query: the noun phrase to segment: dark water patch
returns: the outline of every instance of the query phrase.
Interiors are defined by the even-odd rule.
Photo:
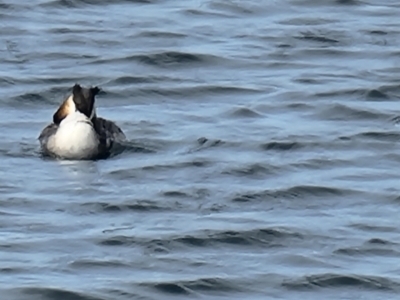
[[[6,3],[0,3],[0,9],[4,11],[7,10],[15,8],[15,5],[10,4]]]
[[[354,89],[344,89],[325,92],[320,92],[315,94],[314,97],[319,98],[341,98],[339,99],[350,97],[355,97],[362,100],[377,101],[389,101],[393,99],[391,93],[396,93],[400,90],[398,85],[385,85],[387,86],[382,86],[377,89],[366,89],[362,88]]]
[[[109,156],[104,159],[111,159],[118,156],[122,154],[124,154],[128,155],[129,151],[131,153],[151,153],[148,149],[141,147],[132,147],[134,146],[127,144],[130,142],[126,142],[124,141],[120,143],[117,142],[113,143]]]
[[[26,272],[28,270],[21,268],[4,267],[0,267],[0,274],[6,275],[22,274]],[[1,248],[2,248],[1,244],[0,247]]]
[[[211,95],[209,94],[217,95],[236,94],[234,95],[241,94],[247,94],[260,93],[261,91],[256,89],[245,87],[236,86],[220,85],[216,86],[214,85],[211,85],[207,86],[199,86],[187,89],[187,94],[192,94],[190,93],[198,94]]]
[[[104,6],[108,5],[111,3],[109,1],[99,0],[56,0],[54,1],[50,1],[40,4],[41,7],[60,8],[84,8],[84,7],[89,5]],[[133,3],[142,4],[150,4],[155,3],[156,0],[118,0],[113,2],[113,4]]]
[[[132,92],[132,96],[138,96],[147,98],[158,97],[160,96],[168,98],[174,98],[175,100],[182,99],[186,101],[189,99],[192,99],[196,97],[201,99],[201,101],[209,102],[214,100],[209,97],[214,96],[226,96],[231,95],[235,96],[244,95],[249,95],[261,93],[262,91],[246,87],[221,85],[216,86],[214,85],[208,85],[204,86],[200,85],[181,87],[183,85],[169,88],[156,87],[158,88],[142,88],[136,89]]]
[[[153,285],[153,287],[158,291],[163,293],[179,295],[188,295],[192,292],[190,290],[180,283],[158,283]]]
[[[381,256],[385,258],[390,257],[398,257],[400,253],[399,251],[396,251],[392,249],[383,249],[375,248],[369,249],[349,248],[344,248],[334,251],[335,254],[349,255],[348,256],[356,257],[359,256],[371,258],[369,257],[374,256]]]
[[[366,96],[367,100],[374,101],[388,100],[389,98],[389,96],[385,93],[381,91],[378,89],[373,89],[369,91],[368,91]]]
[[[378,247],[372,247],[369,245],[361,245],[363,246],[355,247],[350,247],[340,248],[336,250],[333,252],[334,254],[350,256],[355,257],[366,257],[370,258],[372,256],[394,257],[398,257],[400,253],[400,252],[393,249]]]
[[[256,15],[266,10],[263,6],[252,4],[254,3],[242,2],[235,2],[237,1],[232,2],[210,1],[207,7],[213,11],[220,11],[224,13],[228,13],[234,16],[238,17],[243,16],[241,17]]]
[[[159,292],[167,294],[172,294],[178,296],[189,295],[194,293],[194,292],[207,294],[212,293],[222,293],[243,292],[247,289],[243,286],[239,285],[232,280],[221,278],[214,277],[216,278],[200,278],[195,280],[181,281],[170,282],[154,283],[142,283],[141,286],[150,287],[155,289]]]
[[[58,28],[52,28],[48,29],[48,31],[50,34],[54,34],[58,35],[61,34],[61,35],[66,34],[82,34],[87,33],[85,34],[92,33],[106,33],[106,31],[105,29],[97,28],[86,28],[88,27],[82,28],[72,28],[64,27],[60,27]]]
[[[66,60],[81,61],[86,59],[87,60],[94,60],[98,59],[98,55],[92,55],[79,53],[63,52],[46,53],[38,52],[39,53],[32,54],[30,55],[30,59],[39,59],[46,58],[48,61],[55,60],[53,61]],[[76,42],[80,43],[79,41]]]
[[[120,57],[105,59],[96,59],[90,62],[90,64],[101,64],[137,62],[146,65],[154,67],[163,68],[177,67],[210,66],[210,65],[214,66],[219,63],[222,63],[225,59],[217,56],[205,54],[195,54],[183,52],[171,51],[166,51],[164,52],[153,53],[147,54],[137,54],[129,56]]]
[[[391,117],[391,122],[392,122],[397,125],[398,124],[400,123],[400,116],[396,116],[392,118]]]
[[[37,146],[39,145],[34,143],[36,142],[26,143],[21,143],[12,142],[10,143],[3,143],[2,149],[1,147],[0,150],[0,155],[1,155],[8,158],[35,158],[40,157],[40,150]],[[22,129],[24,130],[30,128],[31,124],[27,122],[22,126],[20,127],[26,127]],[[7,128],[8,123],[7,125],[3,126],[4,129],[9,129],[11,128]]]
[[[210,140],[204,137],[200,137],[202,138],[197,139],[198,144],[202,146],[207,144],[213,146],[215,146],[221,143],[221,140]]]
[[[280,168],[274,166],[268,165],[269,166],[259,163],[255,163],[257,164],[252,164],[233,168],[223,171],[222,174],[232,175],[240,177],[252,178],[256,178],[260,179],[269,177],[270,176],[275,176],[280,170]]]
[[[358,0],[336,0],[335,2],[340,5],[360,5],[364,2],[362,2]]]
[[[53,103],[42,93],[24,93],[26,94],[19,95],[12,98],[11,99],[11,100],[14,105],[16,101],[19,106],[20,103],[25,104],[48,104]]]
[[[166,31],[141,31],[135,36],[139,37],[158,38],[183,38],[187,37],[187,35],[183,33],[170,32]]]
[[[381,85],[377,90],[385,95],[388,100],[393,100],[397,101],[399,98],[400,88],[400,84],[396,81],[398,80],[394,80],[393,84],[389,84]],[[392,71],[396,74],[398,74],[400,70],[400,68],[396,68]]]
[[[289,43],[281,43],[274,45],[279,49],[291,49],[295,47],[295,46]],[[283,63],[281,62],[274,62],[270,65],[275,66],[283,65]]]
[[[31,299],[36,300],[34,299],[49,300],[59,299],[66,300],[107,300],[103,298],[96,297],[83,293],[70,290],[60,289],[54,288],[38,287],[29,287],[20,289],[21,294],[30,295]]]
[[[175,52],[172,51],[168,52],[157,53],[150,55],[137,55],[136,59],[143,63],[150,65],[161,67],[173,66],[182,65],[188,65],[210,63],[214,60],[215,57],[210,55],[195,54],[180,52]]]
[[[398,141],[400,136],[400,132],[377,132],[379,131],[374,132],[370,131],[372,132],[367,132],[361,133],[357,135],[356,136],[364,138],[372,139],[381,141],[385,141],[389,142],[390,141],[395,142],[393,141]]]
[[[239,246],[263,246],[267,245],[271,247],[274,246],[282,246],[282,244],[276,240],[292,237],[290,234],[280,232],[280,231],[272,229],[262,229],[260,230],[251,231],[245,232],[229,231],[218,233],[211,233],[207,235],[202,236],[187,236],[175,239],[175,241],[186,245],[192,247],[209,247],[213,245],[220,244],[227,244]],[[301,236],[297,234],[293,234],[295,238],[301,238]]]
[[[164,77],[144,76],[131,76],[126,75],[128,76],[122,76],[107,82],[107,85],[118,85],[116,86],[122,85],[126,85],[142,83],[151,83],[166,82],[164,81],[168,78]]]
[[[349,225],[350,227],[355,228],[362,231],[372,233],[370,232],[377,233],[392,233],[397,232],[398,228],[389,226],[374,225],[362,223],[354,223],[356,224],[351,224]]]
[[[196,142],[197,142],[196,147],[190,150],[189,152],[194,152],[207,149],[216,147],[221,146],[226,144],[228,143],[219,139],[209,139],[205,137],[200,137],[202,138],[198,138]]]
[[[381,30],[370,30],[369,33],[373,35],[387,35],[388,33],[387,31]]]
[[[334,91],[321,92],[315,93],[314,96],[316,98],[338,98],[353,97],[357,96],[361,99],[365,94],[367,90],[365,89],[360,89],[362,88],[357,89],[349,88],[350,89],[332,90]]]
[[[285,106],[287,108],[291,111],[296,111],[307,112],[312,110],[316,108],[312,105],[304,103],[294,102],[296,103],[290,103]]]
[[[367,131],[369,132],[364,132],[348,136],[342,136],[338,138],[341,140],[347,140],[356,141],[365,140],[370,141],[372,140],[382,142],[395,142],[399,141],[400,137],[400,132],[395,131],[389,132],[391,131]]]
[[[263,201],[273,199],[297,199],[295,198],[303,199],[306,201],[310,201],[312,197],[312,199],[320,199],[322,200],[328,198],[328,199],[337,198],[348,197],[351,195],[358,195],[362,193],[354,190],[348,190],[339,188],[320,186],[310,186],[305,185],[301,186],[297,186],[286,189],[271,190],[267,190],[259,192],[251,193],[245,193],[236,195],[231,201],[238,202],[244,202]]]
[[[142,238],[136,238],[132,236],[122,236],[124,235],[115,236],[103,239],[99,243],[106,246],[122,246],[141,245],[148,249],[153,249],[157,247],[161,247],[166,250],[179,249],[190,247],[200,247],[221,246],[226,245],[242,247],[280,247],[284,246],[286,241],[292,239],[301,240],[304,238],[302,234],[278,228],[267,228],[263,229],[257,229],[245,231],[214,231],[208,230],[200,231],[195,234],[182,236],[171,236],[160,239],[154,239],[150,240]]]
[[[6,87],[15,85],[16,83],[14,78],[6,77],[5,76],[0,78],[0,86],[2,87]]]
[[[96,202],[89,202],[81,204],[81,207],[85,209],[90,209],[91,211],[100,212],[114,213],[123,212],[128,212],[132,211],[137,212],[144,212],[163,211],[170,210],[174,207],[163,205],[158,202],[149,200],[127,200],[122,203],[118,203],[112,202],[114,203]]]
[[[325,33],[319,32],[321,33],[307,32],[303,32],[298,36],[294,37],[297,39],[307,41],[322,43],[327,44],[335,44],[339,43],[339,40],[337,38],[329,37],[327,36],[330,35],[337,35],[337,33],[331,33],[327,32]]]
[[[389,197],[390,201],[397,204],[400,204],[400,195],[398,196],[393,196]]]
[[[215,162],[202,159],[194,159],[194,160],[182,162],[178,162],[169,164],[157,164],[145,166],[140,169],[143,171],[165,171],[170,170],[183,169],[187,168],[189,169],[193,167],[199,168],[203,168],[212,166]]]
[[[261,145],[261,148],[264,150],[271,151],[291,151],[298,150],[305,147],[306,145],[300,142],[278,141],[272,141]]]
[[[123,268],[130,267],[130,265],[121,261],[111,260],[101,260],[85,259],[81,259],[79,260],[75,260],[68,265],[72,268],[80,269],[84,269],[86,270],[90,268],[91,269],[96,268],[94,269],[101,268],[107,268],[105,269],[111,268],[115,269],[119,268]]]
[[[122,152],[133,153],[152,154],[157,152],[161,150],[163,146],[161,142],[146,140],[141,140],[131,141],[125,142],[119,146],[122,148],[120,149],[124,151]]]
[[[223,12],[218,12],[214,10],[208,10],[196,8],[189,8],[191,9],[182,10],[181,12],[189,17],[198,17],[203,18],[207,17],[224,18],[235,18],[237,17],[229,13]]]
[[[327,80],[315,79],[316,78],[304,77],[299,77],[301,78],[297,78],[293,79],[293,82],[300,83],[300,84],[313,85],[319,85],[323,84],[327,82]]]
[[[124,300],[152,300],[156,299],[154,297],[146,296],[135,286],[132,290],[133,291],[128,291],[124,289],[120,289],[116,287],[109,289],[104,289],[107,294],[112,296],[111,297],[110,299],[108,296],[107,300],[115,300],[119,299]]]
[[[104,86],[109,86],[109,85],[113,86],[124,87],[125,85],[144,84],[155,84],[159,85],[174,84],[182,84],[195,83],[198,81],[188,78],[174,77],[170,75],[164,75],[161,74],[157,75],[148,75],[144,76],[128,75],[123,76],[112,79],[101,85]],[[123,94],[118,94],[118,97],[126,97],[126,93],[121,93]],[[133,86],[136,90],[137,88]]]
[[[347,160],[335,159],[327,158],[329,159],[310,159],[305,161],[293,163],[292,162],[291,167],[300,169],[305,170],[321,170],[332,169],[336,167],[347,167],[351,165],[351,161]],[[327,148],[331,147],[330,145],[326,145]],[[346,146],[345,144],[344,148],[348,148],[347,144]],[[338,148],[338,144],[334,145]]]
[[[146,253],[170,253],[171,250],[182,249],[183,245],[178,244],[169,238],[159,239],[149,239],[131,236],[121,235],[116,235],[103,239],[97,242],[100,245],[110,247],[134,247],[141,246]],[[128,228],[121,228],[124,229],[130,229]]]
[[[378,238],[372,238],[370,239],[364,244],[369,245],[394,245],[396,244],[392,242],[384,239]]]
[[[301,278],[297,280],[291,281],[287,281],[282,284],[285,288],[292,290],[312,290],[318,288],[330,288],[328,289],[336,288],[351,288],[373,290],[390,290],[394,291],[399,289],[399,283],[382,277],[361,275],[354,275],[334,274],[328,273],[326,274],[322,274],[307,276]]]
[[[107,238],[100,241],[99,244],[105,246],[130,246],[136,244],[137,242],[133,237],[119,236],[112,236],[114,237]]]
[[[240,108],[236,108],[230,111],[229,115],[236,118],[255,118],[262,117],[262,115],[254,110],[246,107],[238,107]]]
[[[365,2],[358,0],[335,0],[322,2],[318,2],[307,0],[301,0],[297,1],[293,1],[299,6],[303,7],[305,6],[314,8],[312,9],[326,8],[330,8],[338,6],[353,5],[365,4]],[[328,14],[329,14],[330,10],[327,10]]]
[[[320,17],[316,17],[309,16],[305,17],[297,17],[283,20],[277,23],[284,25],[307,26],[316,26],[328,24],[336,23],[339,21],[338,20]],[[301,36],[297,38],[303,39],[304,37],[305,36]]]
[[[162,193],[163,195],[164,196],[170,198],[189,198],[190,196],[189,194],[179,191],[166,191]]]
[[[280,229],[267,228],[265,229],[258,229],[247,231],[226,231],[218,232],[206,231],[197,235],[188,235],[184,237],[180,237],[173,239],[176,242],[184,244],[191,247],[208,247],[213,245],[224,244],[239,246],[257,247],[255,246],[263,247],[267,246],[272,247],[281,247],[287,239],[303,239],[302,233],[292,232]]]
[[[337,103],[323,109],[316,113],[315,115],[322,119],[326,120],[341,121],[352,121],[356,120],[360,121],[371,120],[384,120],[388,119],[388,115],[379,111],[375,111],[371,109],[364,109],[352,107],[345,105]]]
[[[210,198],[208,197],[212,194],[211,193],[208,189],[201,188],[199,189],[191,189],[187,192],[179,190],[170,190],[161,192],[160,194],[164,197],[178,200],[179,199],[197,199],[195,200]]]

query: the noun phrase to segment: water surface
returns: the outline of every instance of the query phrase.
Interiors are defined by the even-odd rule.
[[[124,300],[135,299],[397,299],[400,291],[399,153],[400,29],[398,1],[323,1],[301,0],[265,1],[202,0],[198,1],[120,0],[116,1],[66,0],[5,1],[0,2],[0,175],[0,290],[6,299]],[[99,85],[104,91],[97,97],[98,115],[114,120],[125,132],[129,140],[122,153],[103,161],[65,162],[45,159],[40,156],[37,138],[42,128],[51,121],[52,114],[76,82],[85,85]]]

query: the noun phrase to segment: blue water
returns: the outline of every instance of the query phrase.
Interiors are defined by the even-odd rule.
[[[301,0],[266,1],[202,0],[197,1],[121,0],[64,0],[0,1],[0,219],[0,288],[3,299],[125,300],[133,299],[398,299],[400,288],[400,187],[400,133],[398,125],[400,118],[400,26],[398,1],[323,1]],[[97,98],[97,115],[114,120],[125,132],[129,141],[122,153],[102,161],[58,161],[41,157],[37,137],[75,83],[100,86],[104,91]]]

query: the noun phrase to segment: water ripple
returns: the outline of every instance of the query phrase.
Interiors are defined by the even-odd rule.
[[[245,1],[70,0],[0,1],[1,34],[0,61],[0,156],[2,160],[0,171],[0,285],[5,299],[64,299],[105,300],[198,298],[225,299],[297,299],[304,296],[308,299],[398,299],[399,286],[397,257],[400,253],[398,212],[400,195],[398,166],[400,162],[399,100],[400,90],[398,3],[390,0],[380,2],[352,0],[316,1],[309,0]],[[75,83],[100,86],[103,90],[96,99],[97,115],[116,121],[128,138],[107,160],[82,162],[54,160],[40,156],[37,136]]]

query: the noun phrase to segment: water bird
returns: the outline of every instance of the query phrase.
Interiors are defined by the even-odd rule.
[[[76,83],[72,88],[72,92],[63,102],[53,116],[53,122],[45,127],[38,137],[43,155],[69,160],[92,160],[106,158],[110,155],[113,144],[123,142],[126,138],[122,130],[114,122],[96,116],[95,97],[101,90],[97,86],[86,88]]]

